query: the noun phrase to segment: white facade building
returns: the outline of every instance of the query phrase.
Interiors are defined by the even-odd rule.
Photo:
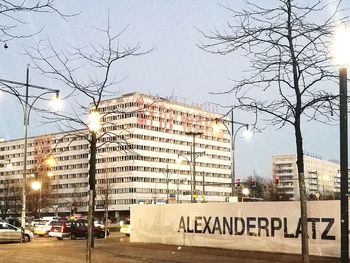
[[[323,195],[334,195],[340,192],[339,177],[339,171],[340,165],[336,162],[322,159],[314,155],[304,154],[304,167],[306,190],[307,196],[313,195],[317,197]],[[296,154],[279,154],[272,156],[272,171],[273,177],[278,176],[280,180],[279,184],[277,186],[277,191],[282,194],[288,195],[291,200],[299,200],[299,190],[297,166],[296,162],[297,158]]]
[[[231,192],[230,137],[226,129],[219,134],[213,132],[214,119],[221,116],[198,107],[158,97],[154,97],[138,93],[130,93],[115,99],[106,100],[101,103],[99,110],[102,117],[102,129],[99,133],[100,138],[98,143],[96,185],[97,192],[96,209],[102,211],[105,197],[106,189],[108,189],[109,210],[119,212],[128,211],[131,204],[144,204],[164,202],[190,202],[192,192],[199,201],[226,201]],[[59,212],[69,212],[74,205],[79,213],[87,210],[87,202],[89,158],[89,143],[72,132],[66,132],[28,138],[27,184],[40,177],[49,182],[46,187],[51,190],[43,197],[51,199],[42,210],[51,214],[57,204]],[[15,191],[20,191],[22,183],[24,139],[0,142],[0,203],[4,202],[8,186]],[[196,191],[191,192],[192,172],[191,152],[194,138],[188,133],[195,133],[195,149]],[[43,160],[51,154],[55,157],[57,164],[53,169],[43,165]],[[52,170],[53,177],[47,178],[48,170]],[[11,169],[5,165],[8,161],[14,165]],[[203,179],[205,187],[203,194]],[[81,134],[88,134],[85,130]]]

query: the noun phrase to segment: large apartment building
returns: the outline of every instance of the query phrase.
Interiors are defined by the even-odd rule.
[[[98,133],[97,168],[96,181],[97,185],[96,210],[102,212],[107,198],[109,210],[115,212],[115,216],[129,210],[131,204],[147,204],[163,202],[190,202],[194,195],[199,201],[226,201],[230,193],[230,163],[230,135],[223,125],[221,133],[213,132],[214,119],[223,117],[199,107],[159,97],[150,96],[138,93],[130,93],[114,99],[104,100],[99,108],[102,118],[102,130]],[[87,131],[81,130],[37,136],[28,139],[27,184],[28,195],[33,191],[29,186],[32,181],[40,178],[43,183],[42,193],[47,202],[42,202],[43,213],[53,213],[55,209],[60,213],[69,213],[73,208],[79,212],[87,212],[87,203],[89,156],[90,151],[88,142],[81,135],[88,135]],[[0,205],[5,203],[9,188],[18,193],[22,187],[24,144],[23,139],[0,142]],[[53,155],[57,164],[51,168],[44,165],[44,159]],[[191,161],[195,157],[195,186],[192,182],[193,165]],[[45,192],[45,187],[50,190]],[[6,166],[11,163],[12,167]],[[194,185],[195,189],[190,189]]]
[[[340,192],[340,177],[339,172],[340,166],[338,162],[326,160],[311,154],[304,154],[304,162],[305,180],[307,196],[313,195],[317,197],[322,195],[333,196]],[[299,190],[297,166],[296,164],[297,158],[296,154],[280,154],[272,156],[272,173],[274,177],[278,176],[280,181],[277,186],[277,190],[279,193],[287,195],[292,200],[299,200]]]

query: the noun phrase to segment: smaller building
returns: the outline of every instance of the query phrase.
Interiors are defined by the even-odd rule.
[[[308,154],[304,154],[304,167],[306,191],[308,197],[312,199],[313,198],[327,197],[328,198],[336,197],[340,191],[339,176],[339,172],[340,166],[338,162],[334,161],[325,160],[315,155]],[[297,154],[279,154],[272,156],[272,174],[274,178],[277,176],[279,177],[279,183],[277,186],[277,192],[288,196],[290,200],[299,200],[300,196],[299,193],[299,189],[297,165]]]

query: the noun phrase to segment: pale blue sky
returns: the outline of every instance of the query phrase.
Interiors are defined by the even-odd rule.
[[[55,16],[26,17],[30,23],[26,29],[34,32],[44,25],[44,31],[33,38],[37,41],[48,37],[55,46],[63,49],[67,43],[76,46],[81,46],[89,42],[98,42],[99,38],[92,26],[104,28],[107,22],[107,15],[109,9],[112,29],[116,33],[129,24],[127,32],[122,38],[121,45],[126,44],[132,45],[140,41],[145,49],[156,47],[156,52],[143,57],[133,58],[118,65],[115,70],[120,78],[129,77],[116,88],[124,93],[134,91],[138,91],[153,95],[178,96],[194,103],[219,102],[230,104],[233,99],[229,96],[218,97],[209,94],[210,91],[222,91],[230,88],[230,79],[239,79],[243,68],[248,65],[240,55],[216,56],[207,54],[195,46],[201,38],[195,27],[208,31],[215,27],[224,28],[230,13],[219,5],[218,1],[200,0],[157,1],[103,0],[96,1],[76,0],[58,0],[57,7],[67,13],[81,12],[81,14],[72,18],[67,22]],[[289,153],[295,151],[293,130],[289,127],[277,131],[273,128],[265,130],[248,142],[238,137],[236,143],[236,178],[243,178],[253,174],[253,170],[260,176],[271,177],[271,155],[277,153]],[[339,141],[338,126],[329,127],[313,123],[303,125],[304,139],[304,149],[327,159],[338,159]],[[25,69],[29,59],[21,54],[23,44],[31,44],[31,39],[8,42],[9,49],[0,49],[0,78],[25,81]],[[23,134],[23,115],[20,105],[13,99],[2,94],[0,98],[0,137],[7,139],[21,138]],[[49,127],[43,127],[36,121],[38,117],[33,114],[29,131],[30,136],[56,130]],[[33,84],[50,86],[54,83],[31,70],[31,80]],[[240,9],[243,0],[220,1],[221,4],[230,3],[231,7]],[[245,122],[250,121],[249,117],[238,112],[235,120]]]

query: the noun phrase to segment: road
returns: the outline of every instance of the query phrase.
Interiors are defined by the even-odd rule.
[[[130,243],[128,238],[119,233],[112,233],[108,239],[95,239],[95,249],[92,250],[92,263],[141,263],[225,263],[231,262],[244,263],[258,263],[283,262],[288,263],[301,262],[300,256],[295,255],[238,251],[208,248],[184,247],[180,247],[169,245],[135,243]],[[36,263],[49,263],[53,262],[68,263],[75,263],[86,262],[86,240],[65,240],[61,241],[46,237],[36,237],[32,242],[24,244],[0,244],[0,262],[15,263],[21,263],[25,262]],[[318,263],[331,263],[340,262],[339,259],[320,257],[311,257],[311,262]]]

